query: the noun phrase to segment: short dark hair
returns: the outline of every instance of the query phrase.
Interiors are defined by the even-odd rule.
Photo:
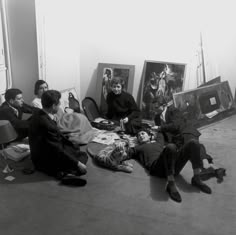
[[[142,128],[139,130],[138,131],[136,135],[137,139],[138,138],[138,134],[141,132],[146,132],[150,137],[152,141],[154,135],[153,134],[153,133],[150,128]]]
[[[61,95],[61,93],[59,91],[55,90],[47,90],[49,91],[45,91],[42,96],[41,101],[43,108],[50,108],[54,105],[52,104],[58,105],[60,101]]]
[[[147,128],[142,128],[138,130],[137,135],[137,137],[140,132],[145,132],[149,135],[151,135],[151,130]]]
[[[37,80],[34,87],[34,94],[37,95],[38,95],[38,91],[40,87],[42,84],[46,84],[48,86],[47,82],[43,80]]]
[[[12,98],[14,100],[15,99],[17,95],[22,94],[22,91],[20,89],[14,88],[10,88],[12,89],[8,89],[5,93],[5,99],[8,103]]]
[[[121,77],[117,77],[119,76],[115,77],[111,79],[111,83],[110,83],[112,87],[114,84],[119,84],[123,87],[121,88],[124,88],[125,82],[123,78]]]

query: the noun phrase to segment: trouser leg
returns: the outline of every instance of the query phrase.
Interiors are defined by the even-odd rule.
[[[174,175],[174,168],[177,154],[176,150],[176,146],[173,144],[168,144],[164,149],[162,153],[159,158],[155,161],[153,163],[150,169],[150,174],[153,175],[163,178],[165,178],[170,175]]]
[[[178,175],[186,164],[189,159],[190,161],[193,169],[201,168],[202,164],[201,162],[200,151],[200,145],[198,141],[199,140],[193,139],[191,140],[190,140],[182,147],[178,153],[178,156],[175,165],[175,175]]]

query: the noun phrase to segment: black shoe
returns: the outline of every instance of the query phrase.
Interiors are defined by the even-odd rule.
[[[191,181],[191,184],[196,187],[200,189],[201,191],[205,193],[210,194],[212,193],[211,188],[205,184],[199,179],[201,178],[193,177]]]
[[[182,200],[181,196],[178,191],[173,191],[171,185],[168,183],[166,187],[166,190],[169,195],[170,198],[176,202],[180,203]]]
[[[57,172],[56,177],[57,180],[60,180],[65,177],[68,173],[62,171],[58,171],[60,172]]]
[[[63,177],[60,181],[60,184],[63,185],[69,186],[80,187],[85,186],[87,183],[88,182],[84,179],[78,178],[80,177],[72,176],[67,176]]]
[[[211,178],[215,177],[216,175],[215,169],[211,167],[207,168],[203,168],[199,175],[200,179],[200,180],[205,181],[210,179]]]
[[[218,181],[221,182],[223,181],[223,176],[226,176],[226,169],[222,168],[217,168],[219,169],[215,169],[215,175]]]
[[[31,168],[24,168],[22,171],[23,174],[28,175],[33,174],[35,172],[35,168],[33,167],[29,167]]]

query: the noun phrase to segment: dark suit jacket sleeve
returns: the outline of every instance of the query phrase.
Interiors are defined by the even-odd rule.
[[[29,127],[29,122],[26,120],[21,120],[15,115],[14,111],[10,108],[5,108],[1,110],[1,119],[7,120],[12,124],[15,129],[19,131],[28,129]]]

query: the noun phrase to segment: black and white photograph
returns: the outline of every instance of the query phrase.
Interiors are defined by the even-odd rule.
[[[236,57],[235,0],[180,0],[176,1],[144,0],[0,0],[0,235],[236,235],[236,229]]]

